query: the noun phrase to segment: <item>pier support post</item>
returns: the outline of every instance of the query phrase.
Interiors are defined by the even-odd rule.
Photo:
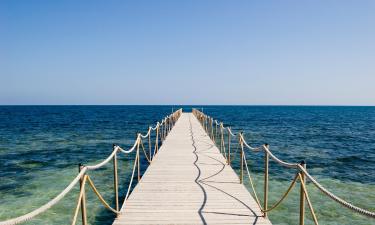
[[[138,166],[137,170],[138,174],[137,172],[138,182],[139,182],[141,178],[140,169],[140,157],[139,150],[140,142],[139,144],[140,140],[137,144],[137,150],[136,155],[137,153],[136,157],[137,159],[135,163],[137,163],[137,168]],[[139,136],[140,138],[140,133],[137,134],[137,140]]]
[[[230,152],[232,150],[230,149],[231,145],[231,136],[230,138],[231,135],[228,129],[228,149],[227,164],[230,165],[231,163],[230,159],[231,161],[230,157],[231,158]]]
[[[301,181],[300,194],[300,210],[299,225],[304,225],[305,209],[305,193],[302,184],[302,182],[305,186],[305,175],[302,171],[300,172],[301,178],[300,183]],[[305,161],[301,161],[300,165],[306,169],[306,165]]]
[[[263,205],[264,203],[263,209],[266,210],[268,209],[268,191],[269,171],[269,155],[267,151],[265,151],[264,160],[264,200]],[[267,212],[264,212],[264,217],[267,217]],[[264,145],[266,146],[264,147],[269,148],[269,145],[267,144]]]
[[[214,123],[213,125],[214,121],[213,123],[213,118],[211,118],[211,140],[214,140]]]
[[[165,135],[164,139],[165,139],[168,133],[169,127],[169,119],[170,118],[166,117],[166,122],[165,126],[166,124],[165,129]]]
[[[152,148],[151,138],[151,134],[152,130],[150,126],[149,128],[149,133],[150,131],[148,138],[149,152],[149,156],[150,162],[151,164],[152,158],[152,152],[151,148]]]
[[[167,127],[167,136],[169,134],[171,127],[171,119],[172,118],[168,117],[167,122],[168,126]]]
[[[223,131],[223,123],[220,123],[220,128],[221,136],[220,141],[221,139],[220,143],[221,141],[220,146],[220,150],[222,154],[224,150],[224,143],[223,145],[224,141],[223,138],[224,140]]]
[[[215,123],[215,144],[217,144],[218,134],[218,126],[216,122]]]
[[[244,161],[244,154],[243,139],[242,141],[243,135],[242,137],[243,133],[244,132],[240,132],[240,138],[239,136],[240,140],[239,138],[241,148],[240,159],[241,157],[240,162],[240,182],[242,185],[243,181],[243,177]]]
[[[118,173],[117,156],[117,151],[114,155],[113,160],[114,179],[114,184],[115,200],[115,208],[118,212],[119,210],[119,202],[118,185]],[[114,151],[116,147],[116,146],[114,143],[113,148]]]
[[[162,137],[162,142],[160,143],[163,143],[165,139],[166,135],[166,120],[165,118],[163,125],[162,124],[163,128]]]
[[[214,126],[214,119],[213,121],[213,139],[212,139],[215,145],[216,145],[216,141],[217,127],[216,122]]]
[[[162,126],[162,139],[161,137],[162,143],[163,143],[165,139],[166,134],[165,136],[166,130],[166,118],[165,118],[163,123]]]
[[[207,115],[206,120],[206,134],[210,133],[209,132],[209,121],[210,119]]]
[[[205,120],[206,127],[205,131],[206,129],[206,133],[208,133],[208,131],[209,123],[208,125],[209,118],[210,117],[206,116],[206,122]]]
[[[204,129],[207,133],[207,116],[204,116]]]
[[[158,149],[158,143],[159,129],[159,121],[157,124],[155,138],[154,154],[156,154]],[[152,156],[154,157],[155,155]]]
[[[163,130],[164,132],[163,126],[164,120],[162,120],[162,122],[160,124],[160,135],[159,133],[160,137],[159,136],[160,139],[160,143],[164,142],[163,141]]]
[[[169,127],[168,131],[168,135],[170,131],[171,131],[173,123],[172,125],[172,117],[170,116],[168,120],[168,125],[169,123],[168,129]]]
[[[83,193],[81,201],[81,211],[82,221],[82,225],[87,225],[87,220],[86,203],[86,199],[85,190],[83,190]],[[80,180],[80,191],[81,191],[83,187],[84,189],[83,184],[83,179],[84,175]],[[83,168],[83,166],[80,162],[78,166],[78,170],[80,173]]]

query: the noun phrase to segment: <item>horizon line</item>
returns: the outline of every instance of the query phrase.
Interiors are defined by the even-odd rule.
[[[266,106],[264,107],[271,106],[303,106],[312,107],[316,106],[325,107],[375,107],[375,105],[356,105],[336,104],[338,105],[332,104],[0,104],[0,106]]]

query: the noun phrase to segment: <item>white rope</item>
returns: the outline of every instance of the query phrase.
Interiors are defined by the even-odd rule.
[[[22,216],[7,220],[6,221],[0,222],[0,225],[12,225],[27,221],[40,214],[44,212],[53,206],[61,200],[65,195],[71,191],[71,190],[80,179],[85,173],[88,170],[85,166],[80,172],[67,187],[54,198],[52,200],[35,210]]]
[[[243,155],[243,161],[244,159],[246,169],[250,183],[252,190],[254,194],[255,199],[260,209],[262,209],[262,207],[261,207],[259,199],[255,190],[255,186],[254,186],[252,177],[251,177],[249,168],[248,167],[246,157],[244,153]]]
[[[130,192],[133,180],[134,180],[134,176],[137,164],[138,156],[138,154],[137,154],[134,162],[133,169],[130,181],[126,195],[121,211],[122,211],[123,207],[124,209],[126,205],[126,200],[128,199]]]
[[[142,147],[143,152],[147,161],[150,163],[151,163],[151,159],[147,156],[146,149],[145,151],[144,145],[142,140],[140,140],[140,143]]]
[[[90,177],[91,176],[87,176],[87,180],[93,191],[96,195],[98,198],[106,208],[112,211],[113,213],[117,214],[120,212],[116,210],[111,207],[103,197],[96,187],[94,183]]]
[[[117,152],[117,151],[116,147],[111,154],[104,160],[102,162],[95,165],[91,165],[91,166],[89,165],[84,167],[87,168],[89,170],[95,170],[103,166],[109,162],[114,156]]]
[[[357,212],[369,217],[375,218],[375,212],[373,212],[363,209],[348,202],[335,195],[329,191],[325,188],[309,174],[303,166],[299,165],[298,166],[298,167],[308,178],[317,188],[333,200],[350,209]]]
[[[249,149],[255,151],[259,151],[262,149],[259,147],[252,147],[248,144],[243,136],[243,134],[239,133],[241,134],[239,134],[241,139],[242,139],[244,145]]]
[[[151,131],[151,127],[150,126],[146,135],[141,135],[143,134],[139,135],[143,138],[147,138],[149,136]]]
[[[274,155],[269,149],[266,145],[262,145],[262,147],[252,147],[249,145],[247,143],[244,138],[242,134],[240,134],[240,138],[241,138],[245,146],[249,149],[255,151],[259,151],[263,150],[263,151],[268,153],[271,158],[281,165],[290,168],[298,168],[299,164],[297,163],[289,163],[282,160],[281,160]]]
[[[133,152],[135,149],[140,140],[140,136],[138,136],[134,144],[129,150],[125,150],[120,147],[121,146],[116,146],[116,149],[126,154]]]
[[[233,133],[230,127],[226,127],[226,128],[230,134],[232,136],[236,136],[238,134],[233,134]]]
[[[140,140],[140,134],[139,134],[133,146],[128,150],[124,150],[119,146],[115,146],[115,147],[112,153],[104,160],[102,162],[95,165],[91,165],[84,166],[89,170],[94,170],[99,168],[103,166],[109,162],[114,156],[118,151],[120,151],[126,154],[133,152]]]
[[[298,168],[299,164],[297,163],[288,163],[283,161],[279,159],[275,156],[272,153],[266,145],[261,146],[263,147],[264,151],[266,151],[272,159],[273,159],[281,165],[286,166],[284,167],[294,168]]]
[[[160,125],[160,123],[158,121],[155,127],[151,127],[152,130],[156,130]]]

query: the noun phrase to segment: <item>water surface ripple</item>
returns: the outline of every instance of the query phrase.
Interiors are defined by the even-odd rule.
[[[137,132],[147,132],[147,127],[171,112],[172,106],[0,106],[0,220],[20,215],[38,207],[49,200],[65,187],[76,174],[78,163],[94,163],[103,159],[111,152],[113,142],[128,147],[132,145]],[[375,107],[329,107],[285,106],[203,106],[204,112],[224,122],[226,126],[231,126],[234,131],[243,130],[246,138],[251,145],[255,146],[269,142],[271,150],[284,161],[296,162],[306,160],[309,171],[334,193],[360,206],[375,211]],[[320,194],[310,183],[308,187],[321,224],[375,224],[363,217],[353,214]],[[40,216],[25,224],[68,224],[71,218],[78,192],[77,188],[60,203]],[[298,224],[298,194],[296,189],[283,205],[275,211],[270,213],[270,217],[274,224]],[[271,162],[270,167],[270,204],[276,201],[293,177],[294,171],[284,169]],[[96,197],[88,190],[88,215],[91,224],[110,224],[114,216],[98,204]],[[112,164],[98,171],[90,172],[100,191],[104,193],[104,197],[113,201],[113,189]],[[262,155],[249,152],[247,156],[251,170],[255,175],[256,187],[262,197],[263,167]],[[119,177],[122,190],[127,186],[135,155],[119,156]],[[146,169],[147,161],[142,158],[142,170]],[[238,170],[239,162],[235,160],[233,167]],[[184,106],[184,110],[191,111],[191,106]],[[307,224],[311,224],[311,218],[307,217]],[[123,199],[125,193],[121,192],[119,196]],[[233,150],[236,145],[233,139]]]

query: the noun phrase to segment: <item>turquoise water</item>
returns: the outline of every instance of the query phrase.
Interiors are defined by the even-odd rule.
[[[172,106],[0,106],[0,220],[20,215],[38,207],[52,198],[67,185],[76,174],[78,163],[93,164],[105,158],[112,150],[113,143],[128,147],[132,145],[137,132],[146,131],[147,127],[171,112]],[[334,193],[364,208],[375,210],[375,107],[294,107],[262,106],[204,106],[204,112],[223,121],[236,131],[243,130],[249,143],[255,146],[268,142],[272,151],[279,157],[286,161],[295,162],[306,160],[309,172]],[[321,224],[375,224],[364,217],[356,215],[320,194],[312,185],[308,184],[311,198]],[[27,224],[68,224],[71,219],[78,194],[77,188],[57,205]],[[296,189],[285,202],[269,215],[274,224],[298,224],[298,189]],[[270,169],[270,205],[277,200],[290,182],[295,171],[286,170],[271,162]],[[88,215],[90,224],[109,224],[113,215],[98,204],[97,197],[88,190]],[[112,164],[104,168],[90,173],[99,190],[104,193],[104,197],[113,201]],[[254,175],[258,192],[262,197],[262,154],[248,152],[247,157]],[[121,190],[120,195],[122,199],[128,183],[134,155],[121,156],[119,161]],[[142,158],[142,169],[146,168],[147,162]],[[238,161],[234,161],[234,167],[238,169]],[[185,107],[189,112],[192,107]]]

